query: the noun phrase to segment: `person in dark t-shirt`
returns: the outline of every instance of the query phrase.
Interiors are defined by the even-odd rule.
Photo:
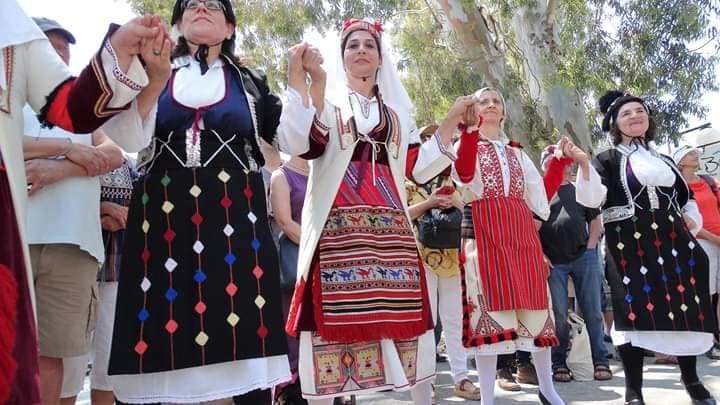
[[[543,251],[551,267],[549,282],[557,334],[561,345],[552,349],[553,379],[558,382],[568,382],[573,378],[566,364],[569,340],[568,311],[568,278],[572,277],[575,288],[576,296],[585,320],[589,336],[594,367],[594,379],[605,380],[612,378],[612,374],[608,366],[607,349],[604,343],[603,320],[601,310],[601,290],[602,276],[597,244],[602,230],[602,224],[599,210],[586,208],[577,203],[573,184],[575,171],[571,159],[554,157],[553,144],[543,151],[541,158],[541,165],[545,173],[545,183],[560,180],[560,185],[554,195],[548,195],[550,206],[550,216],[542,225],[539,230]],[[555,187],[546,187],[549,194]]]

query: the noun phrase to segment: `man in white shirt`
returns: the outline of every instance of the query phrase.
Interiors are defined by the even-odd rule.
[[[97,176],[120,166],[123,160],[122,151],[99,129],[91,134],[73,134],[59,127],[43,128],[30,106],[26,105],[23,111],[25,132],[23,147],[29,194],[26,216],[26,237],[29,244],[37,306],[37,317],[40,359],[41,393],[45,404],[59,401],[63,377],[63,358],[86,354],[89,350],[97,303],[96,280],[97,270],[105,258],[100,225],[100,185]],[[54,20],[46,18],[34,18],[35,22],[43,31],[63,61],[69,65],[70,52],[69,45],[75,42],[73,35]]]

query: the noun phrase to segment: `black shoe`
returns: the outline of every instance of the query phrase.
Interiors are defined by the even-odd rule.
[[[603,340],[608,343],[612,343],[612,339],[610,335],[604,335]]]
[[[688,384],[685,385],[686,390],[692,400],[693,404],[700,405],[716,405],[716,401],[709,392],[700,381],[699,381]]]
[[[445,356],[438,353],[436,353],[436,363],[443,363],[448,361],[446,356],[445,358]]]
[[[645,405],[644,400],[640,398],[636,398],[628,401],[625,401],[624,405]]]

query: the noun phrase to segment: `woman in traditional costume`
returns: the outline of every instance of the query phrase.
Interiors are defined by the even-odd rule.
[[[602,207],[607,247],[607,278],[612,291],[614,314],[613,342],[618,346],[626,377],[625,404],[644,405],[642,393],[644,349],[677,356],[684,385],[694,403],[715,404],[714,399],[700,381],[696,369],[696,355],[707,352],[713,346],[713,333],[718,330],[709,295],[708,276],[708,258],[694,236],[702,227],[702,220],[692,193],[672,159],[659,154],[651,145],[655,132],[655,125],[646,102],[641,98],[611,90],[600,99],[600,109],[605,116],[601,127],[611,135],[614,147],[599,154],[590,165],[586,154],[573,145],[565,146],[565,153],[580,163],[581,170],[576,183],[576,195],[579,203],[592,208]]]
[[[299,372],[303,395],[312,404],[331,404],[333,398],[343,395],[409,389],[416,404],[430,404],[435,364],[435,347],[425,279],[407,209],[404,187],[405,174],[421,174],[430,166],[421,149],[408,154],[409,138],[413,124],[411,114],[413,107],[390,59],[380,24],[356,19],[345,22],[336,51],[340,51],[332,78],[327,78],[318,50],[304,43],[291,48],[289,59],[289,84],[278,134],[282,151],[311,160],[306,200],[303,209],[298,278],[286,330],[300,336]],[[306,83],[306,73],[311,77],[310,87]]]
[[[550,347],[558,344],[552,315],[549,309],[547,281],[548,274],[533,216],[545,220],[550,213],[543,180],[532,162],[517,142],[509,142],[503,131],[505,116],[505,102],[500,92],[493,88],[483,88],[474,93],[475,103],[473,113],[446,118],[461,127],[461,137],[457,146],[457,158],[453,166],[454,179],[464,191],[465,209],[462,246],[464,257],[462,276],[464,319],[462,339],[465,346],[475,355],[483,404],[492,404],[497,356],[521,350],[532,352],[539,383],[539,397],[543,403],[562,404],[562,400],[556,392],[552,383]]]
[[[242,65],[234,55],[236,19],[229,0],[177,0],[171,22],[180,35],[173,57],[175,66],[168,83],[158,100],[156,114],[150,114],[147,125],[154,133],[151,145],[138,159],[142,177],[135,185],[128,215],[109,372],[117,399],[131,403],[169,402],[174,403],[200,402],[236,396],[237,403],[270,404],[270,388],[290,379],[280,300],[278,260],[268,223],[264,182],[260,170],[264,163],[259,144],[261,140],[273,145],[281,109],[280,100],[270,92],[264,76]]]

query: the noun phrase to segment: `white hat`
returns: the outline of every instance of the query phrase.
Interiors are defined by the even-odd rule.
[[[676,165],[679,165],[680,161],[688,154],[692,152],[696,152],[700,155],[702,155],[702,150],[693,146],[689,145],[682,145],[676,149],[672,154],[672,158]]]

